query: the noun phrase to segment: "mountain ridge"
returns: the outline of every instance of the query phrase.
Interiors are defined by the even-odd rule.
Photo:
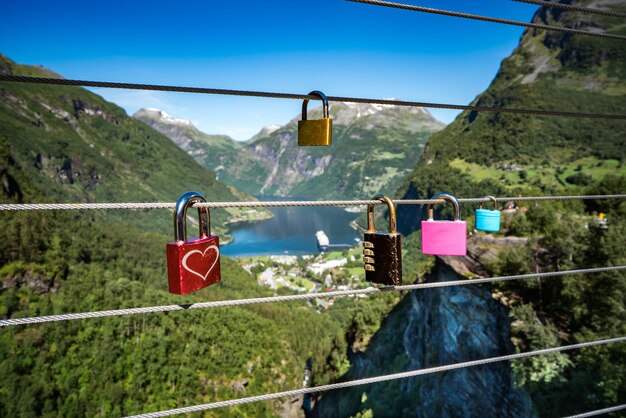
[[[131,117],[120,107],[81,87],[36,85],[2,82],[0,86],[0,124],[0,149],[5,161],[0,169],[0,182],[7,193],[1,198],[15,201],[138,202],[174,201],[185,191],[192,189],[201,190],[210,200],[230,200],[253,199],[253,197],[217,180],[214,174],[198,165],[190,156],[183,152],[167,137]],[[45,76],[51,74],[46,69],[18,64],[0,54],[0,72],[8,74]],[[245,213],[240,210],[216,211],[213,220],[215,229],[224,233],[226,222]],[[157,222],[144,219],[141,224],[148,229],[171,233],[170,220],[159,216]],[[119,213],[94,213],[94,216],[120,220],[125,218]],[[142,218],[133,216],[127,219]]]
[[[477,292],[470,298],[433,289],[408,295],[384,321],[366,350],[354,350],[351,366],[343,379],[407,371],[429,365],[424,362],[439,358],[437,365],[507,353],[531,351],[585,341],[599,340],[624,333],[625,273],[617,273],[531,281],[509,281],[481,287],[448,288],[455,292]],[[460,197],[494,196],[619,194],[626,188],[626,124],[622,121],[595,120],[465,111],[444,129],[432,135],[421,159],[395,193],[398,199],[421,199],[444,191]],[[562,417],[623,403],[626,398],[623,361],[624,347],[618,344],[591,353],[585,350],[538,357],[530,361],[514,362],[499,371],[476,368],[359,388],[342,389],[322,395],[316,406],[316,416],[384,416],[390,403],[404,406],[406,416],[529,416]],[[492,235],[473,230],[475,205],[462,204],[461,218],[468,222],[468,244],[483,254],[477,258],[438,257],[427,281],[470,279],[479,276],[494,277],[626,264],[623,235],[626,231],[626,204],[622,201],[592,201],[524,202],[502,214],[501,230],[491,244]],[[527,29],[516,48],[503,62],[490,86],[470,103],[478,106],[543,109],[595,113],[623,113],[626,94],[626,48],[614,41]],[[420,222],[425,219],[425,207],[402,205],[397,208],[399,230],[403,235],[403,264],[411,265],[422,259]],[[626,26],[608,18],[542,8],[534,16],[531,22],[624,33]],[[491,332],[502,332],[495,353],[471,353],[473,344]],[[438,210],[440,219],[450,219],[453,213],[449,204]],[[476,397],[464,392],[478,387],[481,395],[495,390],[494,396]],[[626,6],[625,0],[602,1],[602,7]],[[598,223],[600,211],[613,221],[606,229]],[[452,264],[480,265],[476,270],[450,268]],[[517,410],[510,405],[518,390],[522,396]],[[571,1],[579,6],[597,6],[597,1]],[[474,309],[480,300],[498,308]],[[483,328],[485,321],[495,319],[500,324]],[[495,240],[518,241],[510,248]],[[403,336],[401,344],[386,336]],[[483,351],[490,343],[475,346]],[[495,401],[493,407],[481,403]]]
[[[608,173],[626,174],[626,129],[623,121],[464,111],[446,128],[432,136],[420,161],[396,192],[396,197],[425,198],[444,190],[459,196],[487,194],[555,193],[599,180]],[[517,47],[502,63],[491,85],[472,101],[471,105],[497,107],[545,109],[592,113],[622,113],[626,95],[626,49],[616,42],[597,38],[530,30],[524,32]],[[541,8],[532,18],[533,23],[561,25],[626,33],[626,28],[609,18]],[[401,207],[398,212],[402,231],[407,234],[419,229],[420,208]],[[602,3],[608,6],[624,5],[623,0],[613,0]],[[449,173],[444,177],[437,177],[440,172]],[[587,0],[575,4],[591,4]]]
[[[296,139],[297,123],[300,117],[296,116],[284,125],[265,127],[248,141],[240,142],[190,129],[172,122],[155,111],[139,110],[134,116],[168,136],[204,166],[215,171],[220,179],[254,195],[274,195],[313,198],[353,198],[384,192],[388,193],[394,182],[399,181],[418,158],[430,134],[445,126],[431,116],[427,109],[373,104],[335,103],[331,107],[330,114],[333,120],[333,147],[298,147]],[[321,107],[309,109],[310,119],[321,118]]]

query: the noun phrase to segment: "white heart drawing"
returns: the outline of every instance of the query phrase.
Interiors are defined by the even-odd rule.
[[[220,255],[219,246],[213,245],[208,247],[203,251],[198,250],[194,250],[189,252],[183,257],[182,262],[184,268],[189,272],[198,276],[204,280],[202,281],[206,281],[206,279],[209,274],[218,261]],[[207,252],[212,249],[216,251],[217,254],[215,260],[204,276],[196,271],[188,267],[187,262],[187,258],[191,255],[195,253],[199,253],[203,258]]]

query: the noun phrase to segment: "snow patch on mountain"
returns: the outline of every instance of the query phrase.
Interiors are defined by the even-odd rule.
[[[259,138],[271,135],[272,133],[276,131],[282,127],[281,125],[273,124],[272,125],[268,125],[263,127],[260,131],[247,141],[253,141]]]
[[[175,125],[190,126],[194,126],[190,120],[176,118],[161,110],[156,108],[143,108],[135,112],[134,116],[142,114],[147,115],[159,120],[159,121],[163,123]]]

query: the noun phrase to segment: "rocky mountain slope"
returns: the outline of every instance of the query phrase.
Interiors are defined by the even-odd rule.
[[[352,368],[342,379],[350,380],[510,354],[513,349],[510,339],[508,311],[492,298],[489,290],[466,286],[409,292],[387,317],[381,328],[372,338],[366,350],[353,353],[351,360]],[[515,388],[512,374],[508,362],[493,365],[440,373],[335,391],[325,394],[315,406],[315,417],[364,416],[387,417],[392,410],[394,416],[429,417],[526,417],[532,416],[532,407],[529,396],[523,391]],[[442,262],[435,267],[436,274],[430,281],[456,280],[459,276]]]
[[[165,136],[127,115],[123,109],[82,88],[59,86],[31,85],[5,82],[0,84],[0,183],[10,200],[29,202],[135,202],[175,201],[183,191],[197,190],[216,200],[238,200],[252,197],[216,180],[214,174],[199,165]],[[125,219],[140,222],[146,228],[171,234],[171,218],[163,211],[151,218],[117,213],[93,213],[97,217],[105,216],[119,221]],[[58,76],[43,68],[19,65],[0,55],[0,73],[39,76]],[[245,215],[242,210],[216,211],[213,218],[214,227],[221,232],[228,219]]]
[[[132,116],[168,137],[197,161],[202,166],[215,173],[220,180],[253,194],[259,192],[261,186],[260,182],[267,174],[267,168],[253,157],[247,150],[244,143],[238,142],[225,135],[209,135],[197,129],[191,121],[174,118],[164,112],[157,109],[141,109]]]
[[[330,107],[333,120],[333,146],[329,148],[297,147],[297,117],[282,127],[273,126],[265,128],[246,143],[238,143],[226,137],[203,134],[187,121],[176,120],[157,110],[143,109],[133,115],[168,136],[204,166],[216,172],[220,180],[252,194],[258,194],[320,198],[350,198],[368,196],[380,192],[390,193],[401,179],[405,177],[418,160],[429,136],[444,127],[424,109],[377,105],[342,103],[335,103]],[[310,119],[321,118],[321,107],[310,110]]]
[[[444,190],[457,195],[496,194],[516,194],[522,192],[551,192],[588,184],[608,174],[626,174],[626,123],[619,121],[472,112],[467,111],[459,115],[453,123],[431,137],[422,159],[396,194],[408,198],[425,197]],[[623,114],[626,102],[626,49],[623,42],[563,33],[528,30],[523,35],[517,48],[505,59],[489,88],[472,102],[480,106],[550,109],[578,112]],[[603,30],[614,33],[626,33],[626,29],[620,19],[541,8],[532,19],[534,23],[553,24],[593,31]],[[415,208],[401,207],[399,213],[402,230],[407,233],[419,228],[420,215]],[[624,0],[574,1],[578,5],[619,10],[626,8]]]

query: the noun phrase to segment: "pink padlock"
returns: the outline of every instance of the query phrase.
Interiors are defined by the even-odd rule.
[[[452,195],[445,193],[441,193],[431,197],[431,199],[442,199],[454,205],[454,221],[437,221],[433,219],[433,204],[428,204],[428,219],[421,222],[422,236],[422,254],[449,256],[465,256],[467,251],[466,226],[466,222],[460,219],[460,208],[458,200]]]

